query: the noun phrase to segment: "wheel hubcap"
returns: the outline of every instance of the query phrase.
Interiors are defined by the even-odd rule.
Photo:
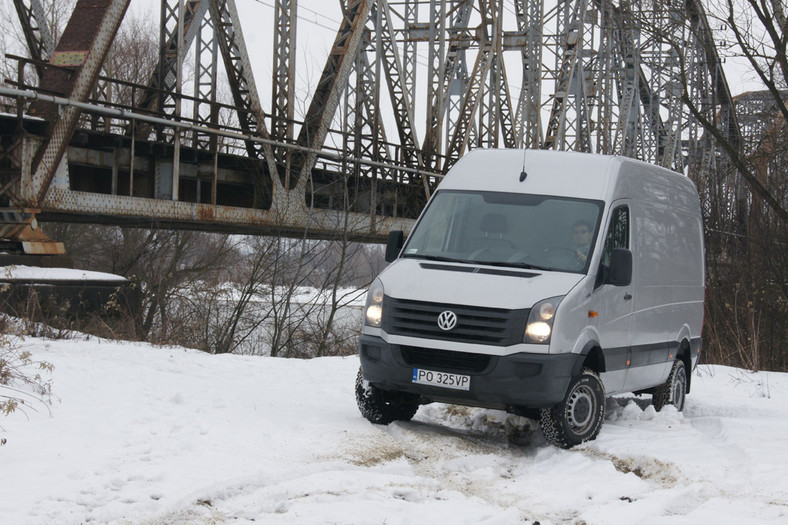
[[[575,432],[579,434],[586,432],[593,422],[593,418],[596,403],[594,394],[591,388],[585,385],[582,385],[574,390],[567,401],[566,412],[566,418],[571,429]]]

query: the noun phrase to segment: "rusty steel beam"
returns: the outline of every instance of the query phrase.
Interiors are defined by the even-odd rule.
[[[312,149],[318,149],[323,146],[330,124],[345,88],[357,54],[361,46],[363,32],[370,13],[372,0],[348,0],[343,10],[343,18],[314,94],[297,139],[297,144]],[[315,154],[294,152],[285,186],[288,190],[305,184],[317,158]]]
[[[93,88],[112,42],[131,0],[78,0],[71,17],[52,57],[52,63],[62,63],[64,70],[47,69],[41,81],[41,88],[65,94],[68,98],[84,102]],[[77,124],[80,112],[76,107],[66,107],[58,114],[56,106],[35,103],[31,109],[32,114],[45,117],[51,123],[48,140],[42,145],[33,162],[34,170],[31,193],[25,196],[32,207],[36,207],[45,197],[55,173]]]
[[[414,219],[386,217],[356,212],[339,212],[329,209],[313,209],[297,206],[294,201],[286,217],[274,209],[260,209],[236,206],[112,195],[53,188],[43,202],[38,218],[44,221],[61,220],[71,222],[86,222],[132,226],[189,229],[234,233],[273,234],[293,234],[318,239],[328,239],[336,236],[343,228],[346,219],[348,236],[351,240],[369,242],[383,242],[390,229],[401,229],[409,231],[414,223]]]

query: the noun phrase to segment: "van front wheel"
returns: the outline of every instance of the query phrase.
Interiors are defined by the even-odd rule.
[[[686,369],[682,360],[678,358],[674,363],[670,374],[667,381],[663,384],[656,388],[652,398],[654,408],[658,413],[665,405],[673,404],[677,411],[682,411],[684,407],[687,388],[687,382]]]
[[[411,394],[381,390],[364,379],[360,369],[356,378],[355,391],[356,399],[361,414],[369,421],[375,424],[387,425],[394,421],[410,421],[419,408],[419,397]]]
[[[570,382],[567,393],[563,401],[551,408],[541,410],[540,424],[544,435],[548,442],[561,448],[567,449],[583,442],[595,439],[599,432],[604,418],[605,402],[605,394],[604,387],[598,375],[592,369],[584,368],[581,374]]]

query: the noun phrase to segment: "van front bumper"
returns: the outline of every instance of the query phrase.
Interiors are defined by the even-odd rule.
[[[378,388],[391,391],[405,392],[420,395],[424,400],[500,409],[517,413],[518,409],[539,408],[548,408],[563,400],[573,373],[578,373],[582,364],[582,356],[575,354],[549,354],[517,353],[504,356],[483,356],[446,350],[433,350],[390,344],[378,336],[362,335],[358,344],[363,377]],[[416,384],[412,381],[414,368],[466,375],[470,376],[470,389],[466,391],[427,385]],[[439,360],[432,359],[431,353],[439,352],[442,356]],[[473,357],[473,364],[466,364],[465,357]],[[453,356],[458,358],[454,363]]]

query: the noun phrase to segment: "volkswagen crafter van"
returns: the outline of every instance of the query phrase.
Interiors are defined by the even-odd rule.
[[[606,396],[623,392],[650,393],[657,411],[669,403],[681,411],[700,352],[704,294],[704,253],[701,215],[697,190],[686,176],[630,158],[570,152],[530,150],[474,150],[459,161],[445,176],[403,245],[403,232],[391,232],[387,249],[389,264],[368,290],[359,348],[361,365],[356,384],[356,397],[362,415],[377,425],[413,418],[420,404],[440,402],[497,409],[537,419],[548,442],[566,448],[597,437],[604,418]]]

